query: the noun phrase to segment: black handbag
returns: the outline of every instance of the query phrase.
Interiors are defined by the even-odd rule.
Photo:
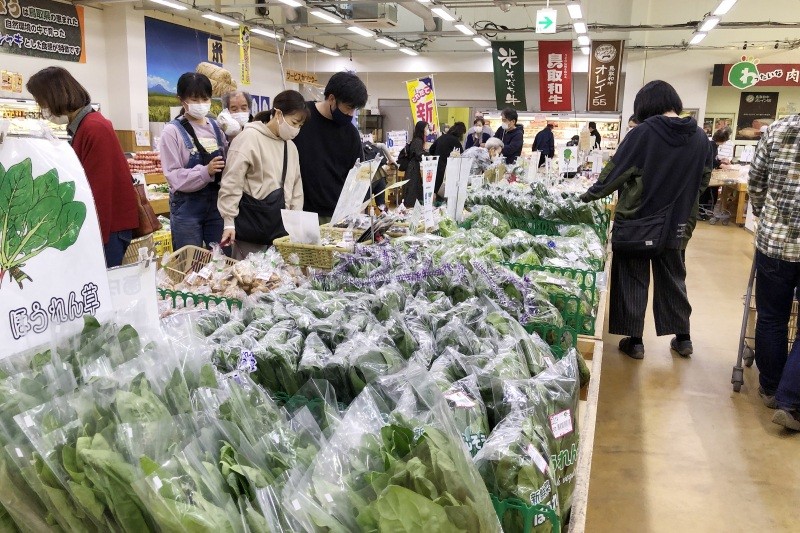
[[[284,186],[286,177],[288,161],[288,149],[287,144],[284,140],[284,153],[282,175],[279,188],[269,194],[266,198],[259,200],[243,192],[239,206],[239,213],[235,220],[236,239],[249,243],[268,246],[276,239],[287,235],[283,225],[281,211],[285,206]]]
[[[643,218],[631,220],[615,219],[611,239],[613,252],[652,256],[658,255],[664,250],[669,239],[669,229],[673,203],[654,214]]]

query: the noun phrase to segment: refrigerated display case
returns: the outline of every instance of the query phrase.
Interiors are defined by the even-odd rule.
[[[35,133],[41,129],[40,122],[42,119],[41,110],[33,99],[11,98],[0,98],[0,119],[5,119],[10,120],[9,134],[28,134]],[[47,121],[47,125],[58,138],[67,139],[69,138],[66,125],[58,125]],[[100,110],[100,104],[93,103],[92,106],[96,111]]]

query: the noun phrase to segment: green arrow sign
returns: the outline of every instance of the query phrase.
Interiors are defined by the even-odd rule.
[[[536,19],[536,33],[555,33],[557,25],[557,10],[549,8],[545,8],[543,9],[537,10]]]
[[[546,29],[550,27],[552,25],[553,21],[549,17],[545,16],[545,18],[538,23],[542,26],[542,29]]]

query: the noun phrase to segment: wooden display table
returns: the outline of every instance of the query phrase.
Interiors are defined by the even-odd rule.
[[[149,201],[156,215],[160,215],[169,216],[170,208],[169,197],[151,200]],[[145,174],[145,180],[147,185],[166,184],[167,182],[165,176],[162,174]]]
[[[723,208],[729,211],[736,224],[740,225],[744,225],[746,217],[746,211],[748,200],[748,186],[747,182],[741,180],[741,172],[738,170],[734,171],[726,170],[714,170],[708,187],[722,187],[721,196],[723,200]]]

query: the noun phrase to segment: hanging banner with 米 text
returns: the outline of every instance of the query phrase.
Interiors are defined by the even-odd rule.
[[[572,41],[539,41],[539,69],[540,107],[541,111],[572,111]]]
[[[588,78],[589,82],[588,91],[587,112],[619,111],[617,106],[622,57],[624,50],[624,41],[619,41],[592,41]]]
[[[439,126],[438,114],[433,79],[431,75],[413,80],[407,81],[406,84],[411,108],[412,120],[414,124],[420,121],[425,121],[430,125],[431,131],[437,130]]]
[[[83,7],[49,0],[5,0],[0,2],[0,52],[65,61],[85,63],[84,22]]]
[[[492,43],[492,55],[497,109],[512,108],[523,111],[527,110],[525,94],[524,67],[524,41],[500,41]]]
[[[240,38],[239,42],[240,52],[240,80],[243,85],[250,85],[250,70],[251,64],[250,57],[250,29],[246,26],[240,26]]]

